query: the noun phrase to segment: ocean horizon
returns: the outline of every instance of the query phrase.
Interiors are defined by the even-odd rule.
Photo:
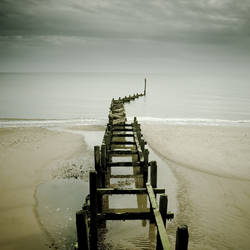
[[[243,79],[240,84],[237,77],[223,77],[219,75],[211,76],[199,74],[195,77],[191,74],[186,73],[180,76],[172,74],[114,73],[0,73],[0,127],[39,126],[68,125],[103,125],[107,123],[108,108],[112,99],[131,94],[144,92],[144,78],[147,78],[147,95],[126,106],[127,116],[132,119],[136,115],[140,121],[154,123],[204,125],[249,126],[250,118],[250,95],[247,82]]]

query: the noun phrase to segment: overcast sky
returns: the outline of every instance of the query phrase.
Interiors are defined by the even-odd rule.
[[[202,70],[211,68],[236,68],[243,71],[249,70],[250,66],[250,0],[97,0],[0,0],[0,71],[96,71],[149,72],[165,72],[174,71],[178,68],[188,70],[193,67]]]

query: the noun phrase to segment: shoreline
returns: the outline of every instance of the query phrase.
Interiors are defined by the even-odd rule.
[[[48,236],[39,223],[36,212],[37,201],[35,200],[36,191],[39,185],[52,179],[50,165],[57,161],[70,158],[76,153],[83,149],[83,141],[81,136],[54,131],[51,131],[45,128],[0,128],[0,136],[1,141],[0,148],[1,172],[1,201],[0,210],[1,214],[0,221],[0,243],[1,249],[48,249],[50,243],[49,242]]]

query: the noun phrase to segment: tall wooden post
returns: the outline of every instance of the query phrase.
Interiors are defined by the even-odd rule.
[[[144,152],[144,159],[143,174],[144,185],[145,187],[148,180],[148,159],[149,153],[148,149],[145,149]]]
[[[89,250],[89,238],[88,225],[87,212],[83,210],[81,210],[76,213],[76,223],[77,233],[78,249],[81,250]]]
[[[96,221],[97,213],[97,175],[96,171],[90,171],[90,175],[89,177],[90,181],[89,185],[90,193],[90,210],[91,214],[90,229],[90,249],[92,250],[96,250],[97,248],[97,224],[96,226],[97,219]]]
[[[157,186],[157,165],[156,161],[152,161],[151,163],[150,161],[150,172],[151,186],[154,188],[158,187]]]
[[[94,157],[95,169],[97,173],[97,180],[98,178],[97,183],[98,187],[101,187],[101,168],[100,164],[101,166],[100,151],[100,147],[98,146],[94,146]]]
[[[100,147],[98,146],[94,146],[94,153],[95,165],[95,169],[97,173],[97,187],[102,187],[102,171],[101,164],[100,151]],[[101,212],[102,210],[102,195],[100,195],[97,197],[98,207],[98,212]]]
[[[146,83],[147,79],[145,77],[144,81],[145,85],[144,83],[144,97],[146,94]]]
[[[188,229],[187,225],[180,225],[182,226],[178,226],[176,233],[176,243],[175,250],[188,250],[188,240],[189,236]]]
[[[143,153],[145,149],[145,141],[142,139],[141,138],[139,140],[139,138],[138,136],[139,142],[140,140],[140,145],[142,150]]]
[[[167,212],[168,200],[168,196],[166,194],[162,194],[161,196],[160,194],[159,210],[161,214],[162,219],[165,227],[166,225]],[[157,245],[156,249],[158,250],[162,250],[163,249],[159,234],[157,231]]]
[[[168,195],[166,194],[161,194],[160,197],[159,206],[159,210],[161,214],[164,225],[165,227],[166,225],[167,214],[168,200]]]
[[[105,187],[106,171],[107,171],[106,166],[106,146],[107,145],[103,144],[101,146],[101,161],[102,177],[102,187]]]

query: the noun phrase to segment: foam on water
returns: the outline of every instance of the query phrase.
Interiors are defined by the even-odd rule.
[[[39,119],[35,120],[31,119],[0,119],[0,128],[7,128],[30,127],[47,127],[45,128],[56,127],[79,126],[82,125],[104,125],[107,123],[107,119],[89,119],[79,118],[77,119]],[[154,123],[170,125],[186,125],[209,126],[221,126],[246,127],[250,127],[250,120],[227,120],[219,119],[185,118],[174,118],[152,117],[146,117],[140,116],[142,117],[137,117],[138,121],[146,124],[150,124]],[[128,117],[128,121],[132,123],[133,117]]]
[[[189,125],[208,126],[239,126],[250,127],[250,120],[232,120],[212,119],[206,119],[198,118],[194,119],[190,118],[169,118],[149,117],[137,117],[140,122],[147,123],[157,123],[171,125]],[[132,120],[131,116],[130,118],[129,116],[129,120]]]
[[[91,125],[104,125],[106,120],[102,119],[88,119],[80,118],[78,119],[47,119],[49,120],[43,119],[39,119],[35,120],[31,119],[1,119],[0,122],[0,128],[7,128],[14,127],[12,128],[19,127],[49,127],[62,126],[62,127],[66,126],[70,126]]]

